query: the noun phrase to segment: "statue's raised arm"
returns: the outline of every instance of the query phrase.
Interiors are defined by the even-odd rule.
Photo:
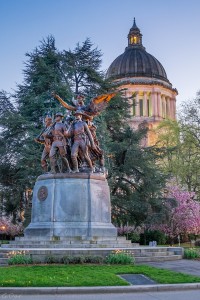
[[[52,92],[52,96],[60,102],[62,106],[71,111],[75,111],[76,109],[76,107],[74,106],[69,105],[58,95],[54,92]]]

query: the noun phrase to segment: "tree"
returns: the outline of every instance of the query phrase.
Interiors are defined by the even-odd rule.
[[[102,60],[101,59],[102,55],[101,51],[96,48],[93,48],[93,44],[88,37],[82,44],[78,43],[73,51],[72,50],[66,51],[61,52],[61,63],[62,73],[67,82],[69,82],[71,88],[74,92],[76,94],[83,92],[91,97],[100,92],[99,91],[100,87],[105,84],[104,81],[104,75],[102,71],[100,71],[101,64]]]
[[[178,121],[165,120],[158,126],[157,130],[158,141],[157,145],[160,150],[160,155],[161,159],[160,162],[162,169],[166,174],[170,174],[172,177],[176,179],[176,183],[181,185],[187,187],[188,191],[192,191],[196,193],[197,198],[200,199],[200,183],[199,179],[200,175],[200,149],[199,145],[200,127],[200,122],[198,114],[200,107],[197,106],[200,105],[197,98],[196,100],[189,103],[183,104],[181,113]]]
[[[55,91],[63,98],[71,99],[74,92],[71,88],[76,87],[76,81],[69,71],[76,67],[77,72],[80,76],[78,84],[82,84],[82,88],[87,93],[88,87],[94,84],[96,89],[101,85],[97,85],[98,80],[102,82],[102,76],[98,70],[101,60],[100,58],[101,54],[96,48],[92,50],[92,44],[88,39],[83,43],[83,47],[77,46],[74,53],[76,60],[75,66],[69,64],[66,60],[67,53],[63,54],[56,49],[55,44],[55,40],[51,35],[39,43],[41,44],[31,52],[26,54],[27,59],[25,64],[24,73],[24,80],[23,84],[17,85],[17,89],[13,95],[11,100],[15,102],[15,107],[5,92],[0,93],[0,103],[3,104],[0,111],[0,125],[3,130],[0,132],[1,147],[0,178],[2,206],[8,215],[12,213],[14,220],[31,198],[30,191],[33,187],[36,177],[41,174],[40,159],[42,148],[39,144],[34,143],[34,139],[42,129],[44,116],[48,113],[52,113],[62,110],[65,114],[65,109],[55,100],[51,96],[51,92]],[[70,52],[72,56],[74,52]]]
[[[112,211],[113,221],[119,225],[128,223],[138,226],[144,223],[150,223],[154,219],[160,219],[162,215],[162,197],[161,190],[165,183],[165,178],[161,173],[156,163],[158,157],[156,149],[152,147],[146,148],[141,146],[142,142],[146,135],[148,130],[146,125],[142,124],[138,130],[132,130],[129,125],[129,104],[128,99],[118,95],[110,103],[102,117],[103,128],[99,129],[100,135],[100,139],[104,146],[104,149],[108,158],[107,162],[108,170],[108,179],[111,190]]]
[[[157,229],[163,232],[173,240],[180,235],[184,236],[185,235],[192,234],[196,235],[200,234],[200,203],[194,199],[195,193],[182,190],[179,186],[174,186],[170,185],[168,189],[166,196],[165,206],[167,206],[169,214],[164,223],[159,225],[152,226],[152,229]],[[170,198],[176,200],[176,205],[172,204],[169,200]]]
[[[1,146],[1,160],[0,164],[1,176],[0,174],[1,195],[3,198],[5,213],[12,214],[15,219],[19,213],[23,209],[30,197],[28,191],[32,189],[36,178],[41,172],[40,164],[41,146],[34,143],[34,139],[38,134],[43,126],[42,120],[46,112],[53,113],[59,107],[57,102],[51,100],[50,95],[51,91],[56,87],[58,91],[67,96],[72,93],[67,89],[60,72],[59,67],[59,56],[55,47],[55,39],[51,36],[42,41],[39,47],[35,48],[33,52],[26,54],[27,58],[24,71],[24,80],[23,84],[17,86],[17,89],[12,98],[15,103],[15,108],[12,104],[11,100],[7,98],[5,93],[1,93],[1,100],[4,104],[1,112],[7,112],[0,115],[0,125],[2,129],[0,134]]]

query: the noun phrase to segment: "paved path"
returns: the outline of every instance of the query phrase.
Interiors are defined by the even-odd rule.
[[[177,291],[155,292],[132,293],[125,294],[123,293],[113,294],[93,294],[71,295],[20,295],[8,294],[0,295],[0,299],[2,299],[9,300],[7,299],[16,300],[60,300],[103,300],[123,300],[121,299],[130,300],[199,300],[200,298],[200,291],[198,290],[194,290],[190,291]]]
[[[156,262],[150,262],[142,263],[143,264],[152,266],[160,268],[169,269],[174,271],[179,272],[185,273],[198,276],[200,277],[200,261],[188,260],[183,259],[181,260],[172,261]],[[137,265],[142,264],[140,263],[138,263]],[[200,295],[199,298],[200,300]]]

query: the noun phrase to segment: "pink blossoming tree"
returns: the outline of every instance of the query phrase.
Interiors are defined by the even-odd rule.
[[[181,235],[186,235],[190,234],[199,235],[200,233],[200,202],[194,200],[195,193],[181,190],[179,186],[170,186],[168,190],[166,197],[165,205],[169,208],[169,214],[167,218],[165,223],[158,225],[152,226],[152,229],[157,229],[165,233],[172,240],[177,237]],[[174,198],[178,205],[174,206],[166,199]]]

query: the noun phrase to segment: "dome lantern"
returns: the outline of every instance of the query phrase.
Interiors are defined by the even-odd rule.
[[[142,44],[142,35],[139,28],[137,27],[136,22],[134,17],[133,25],[130,30],[128,36],[128,47],[139,46],[144,49],[145,49]]]

